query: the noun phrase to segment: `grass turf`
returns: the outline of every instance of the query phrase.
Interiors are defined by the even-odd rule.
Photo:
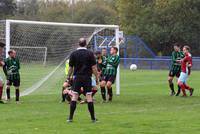
[[[103,134],[111,134],[115,133],[120,134],[138,133],[145,134],[175,134],[179,133],[184,134],[198,134],[200,130],[199,126],[200,122],[200,113],[199,102],[200,98],[198,88],[200,72],[196,71],[194,72],[188,82],[196,89],[193,97],[184,98],[180,97],[170,97],[167,82],[167,71],[157,71],[139,70],[135,72],[131,72],[128,70],[123,70],[121,73],[121,96],[114,96],[114,99],[112,103],[101,104],[99,92],[96,96],[96,102],[95,106],[96,114],[100,122],[93,124],[90,121],[89,114],[87,111],[87,105],[78,105],[73,123],[70,124],[66,123],[66,118],[68,114],[69,110],[68,104],[60,104],[60,93],[62,84],[64,77],[60,77],[62,71],[55,76],[49,79],[43,86],[33,93],[22,98],[22,104],[18,105],[14,104],[14,99],[8,104],[0,105],[0,134],[62,134],[66,133],[71,134],[92,134],[96,133]]]

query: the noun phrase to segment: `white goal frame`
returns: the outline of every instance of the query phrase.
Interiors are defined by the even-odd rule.
[[[119,41],[119,26],[117,25],[108,25],[92,24],[88,24],[72,23],[64,23],[50,22],[34,21],[17,20],[5,20],[6,26],[5,25],[6,36],[5,34],[6,42],[6,57],[8,57],[8,51],[9,51],[11,46],[10,45],[10,27],[12,23],[17,24],[30,24],[45,25],[62,26],[78,27],[82,27],[105,28],[111,29],[115,30],[115,37],[116,47],[119,49],[120,42]],[[116,94],[119,95],[120,95],[120,66],[119,66],[117,71],[116,82]],[[118,55],[119,53],[120,49],[118,52]]]

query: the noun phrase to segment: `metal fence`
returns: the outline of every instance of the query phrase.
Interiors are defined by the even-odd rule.
[[[155,54],[151,49],[148,44],[147,44],[139,37],[135,35],[131,36],[126,36],[128,35],[124,36],[124,43],[120,45],[120,51],[121,63],[121,67],[127,69],[129,68],[131,64],[136,64],[138,67],[138,69],[145,69],[156,70],[160,70],[164,69],[167,70],[170,68],[171,64],[171,57],[169,56],[156,56],[156,52]],[[101,47],[97,47],[100,45],[98,41],[102,42],[103,39],[103,43],[100,43],[101,44],[109,51],[110,47],[109,46],[110,43],[113,38],[113,36],[102,36],[97,35],[96,37],[95,35],[93,46],[94,44],[94,50],[101,49]],[[196,70],[200,70],[200,57],[193,57],[193,69]]]
[[[145,69],[156,70],[169,69],[171,65],[171,61],[170,57],[157,57],[155,58],[121,58],[121,67],[128,69],[129,68],[131,64],[136,64],[138,67],[138,69]],[[193,65],[192,69],[196,70],[200,70],[200,57],[193,57]]]

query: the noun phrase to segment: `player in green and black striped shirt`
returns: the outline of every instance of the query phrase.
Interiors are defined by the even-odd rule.
[[[19,74],[20,64],[19,60],[16,56],[16,52],[13,50],[8,51],[9,57],[5,59],[5,66],[4,64],[3,69],[7,79],[7,86],[6,91],[7,95],[7,99],[10,100],[10,86],[12,86],[12,84],[15,88],[16,100],[17,104],[19,101],[19,94],[20,78],[20,72]]]
[[[112,88],[112,84],[114,84],[116,78],[117,70],[120,60],[120,57],[117,55],[118,49],[117,47],[112,47],[110,51],[110,55],[107,59],[106,61],[107,61],[106,67],[103,76],[100,86],[101,86],[101,90],[105,90],[105,87],[107,87],[108,96],[108,100],[111,101],[112,101],[112,95],[113,97]],[[103,98],[103,101],[106,101],[106,94]]]
[[[173,82],[173,78],[176,76],[178,78],[180,74],[181,70],[181,64],[176,61],[178,60],[182,60],[180,59],[184,58],[184,56],[183,52],[180,51],[180,47],[179,44],[175,43],[177,44],[174,44],[174,51],[172,53],[172,61],[171,68],[170,68],[168,80],[170,89],[171,89],[171,96],[175,95],[174,85]],[[178,91],[176,95],[177,96],[178,96],[180,92],[180,88],[178,85]]]

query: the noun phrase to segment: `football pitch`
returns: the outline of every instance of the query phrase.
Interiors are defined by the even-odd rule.
[[[133,72],[126,70],[121,70],[121,96],[114,96],[112,103],[101,104],[100,91],[96,94],[95,110],[99,122],[94,124],[90,121],[89,115],[86,104],[82,105],[78,104],[73,123],[66,123],[66,118],[69,112],[69,106],[65,103],[60,103],[60,95],[62,84],[64,80],[63,71],[59,70],[57,76],[52,77],[41,87],[36,91],[27,96],[21,98],[22,103],[18,105],[14,103],[14,97],[9,104],[4,104],[0,105],[0,134],[69,134],[134,134],[179,134],[199,134],[200,130],[199,123],[200,125],[200,94],[198,89],[200,72],[198,71],[193,71],[192,75],[188,82],[195,88],[194,96],[185,98],[179,97],[173,97],[169,96],[169,90],[167,80],[168,70],[160,71],[140,70]],[[45,74],[44,70],[38,70],[33,73],[40,74],[36,76],[29,73],[24,73],[24,75],[31,78],[25,80],[22,75],[22,81],[24,80],[22,87],[27,87]]]

